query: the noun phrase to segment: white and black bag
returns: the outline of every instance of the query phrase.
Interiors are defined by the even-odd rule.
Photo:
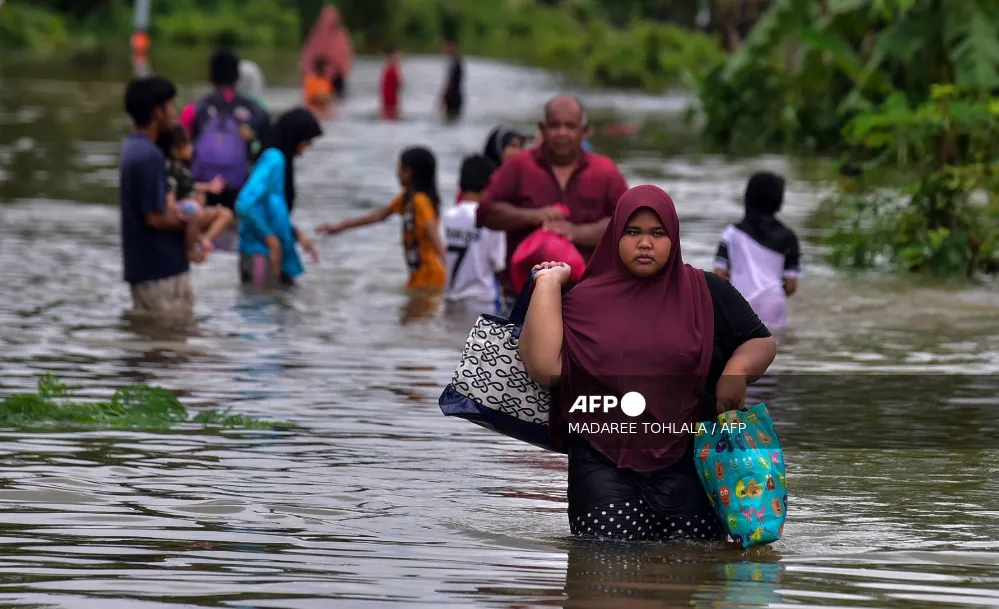
[[[532,282],[528,281],[512,310],[509,319],[487,314],[481,315],[468,335],[457,370],[439,398],[439,405],[444,415],[462,418],[501,434],[556,452],[549,438],[548,422],[552,399],[549,389],[531,380],[518,352],[519,338],[526,314]]]

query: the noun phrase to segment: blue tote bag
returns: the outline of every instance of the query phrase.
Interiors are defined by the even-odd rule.
[[[468,336],[459,363],[450,382],[440,396],[439,405],[444,415],[461,418],[496,432],[557,453],[549,438],[548,419],[552,401],[549,389],[533,381],[527,372],[518,351],[520,333],[527,312],[534,273],[531,278],[519,296],[508,319],[488,314],[481,314]]]
[[[783,454],[772,420],[765,405],[761,403],[743,410],[728,411],[719,415],[717,422],[706,422],[699,426],[694,441],[694,460],[703,486],[713,507],[732,539],[745,548],[772,543],[780,539],[787,512],[787,487]]]

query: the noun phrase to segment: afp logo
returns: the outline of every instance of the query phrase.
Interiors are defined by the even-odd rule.
[[[615,396],[583,395],[578,396],[569,410],[570,413],[577,412],[590,414],[600,411],[607,413],[612,409],[619,407],[624,414],[630,417],[637,417],[645,411],[646,403],[644,396],[637,392],[628,392],[619,399]]]

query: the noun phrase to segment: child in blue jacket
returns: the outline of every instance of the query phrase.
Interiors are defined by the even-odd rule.
[[[235,210],[239,224],[240,274],[242,283],[266,287],[293,284],[295,279],[305,271],[296,249],[296,242],[317,261],[318,257],[312,242],[291,223],[291,214],[295,199],[294,158],[301,155],[323,131],[313,114],[305,108],[295,108],[282,115],[275,124],[272,145],[263,152],[237,199]]]

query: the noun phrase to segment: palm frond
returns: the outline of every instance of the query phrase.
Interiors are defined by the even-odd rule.
[[[993,0],[949,0],[944,5],[943,35],[949,57],[953,65],[956,84],[962,89],[991,90],[999,87],[999,22]]]

